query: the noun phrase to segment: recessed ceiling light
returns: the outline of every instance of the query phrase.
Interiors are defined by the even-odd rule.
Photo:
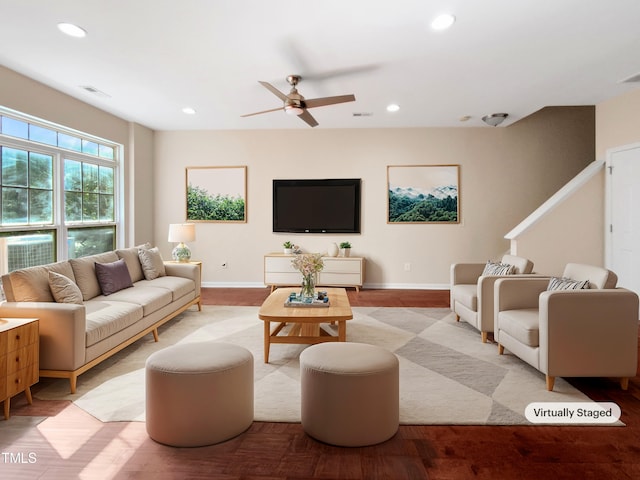
[[[456,19],[454,15],[450,14],[441,14],[432,21],[431,26],[434,30],[438,30],[438,31],[447,29],[452,26]]]
[[[186,107],[182,109],[182,112],[189,115],[194,115],[196,112],[196,110],[190,107]]]
[[[82,38],[86,36],[87,32],[82,28],[76,25],[69,23],[58,23],[57,27],[61,31],[66,34],[70,36],[78,38]]]
[[[395,112],[399,111],[400,107],[399,105],[395,104],[391,104],[387,106],[386,109],[389,112]]]

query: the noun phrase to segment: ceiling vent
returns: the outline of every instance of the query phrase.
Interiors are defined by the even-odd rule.
[[[81,85],[80,88],[94,95],[105,98],[110,98],[110,95],[109,95],[102,91],[92,86],[85,85]]]
[[[640,73],[637,73],[628,78],[621,81],[621,83],[636,83],[640,82]]]

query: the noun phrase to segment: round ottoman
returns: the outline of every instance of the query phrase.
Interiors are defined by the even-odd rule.
[[[301,393],[301,421],[305,432],[316,439],[329,444],[341,446],[363,446],[376,444],[391,438],[397,431],[399,423],[399,362],[394,354],[380,347],[360,343],[337,342],[316,344],[304,350],[300,355]]]
[[[156,352],[148,357],[145,368],[146,386],[146,430],[152,439],[163,444],[179,447],[191,447],[208,445],[225,441],[245,431],[253,422],[254,408],[253,356],[248,350],[237,345],[213,342],[198,342],[171,346]]]

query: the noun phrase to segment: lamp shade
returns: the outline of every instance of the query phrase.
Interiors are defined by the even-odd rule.
[[[195,224],[189,223],[185,223],[181,224],[170,224],[168,238],[168,242],[191,242],[195,241]]]

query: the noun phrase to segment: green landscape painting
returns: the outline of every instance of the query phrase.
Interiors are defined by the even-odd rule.
[[[388,190],[388,223],[459,223],[459,165],[403,165],[403,166],[387,166]]]
[[[246,166],[239,167],[187,167],[187,220],[198,222],[246,222]]]

